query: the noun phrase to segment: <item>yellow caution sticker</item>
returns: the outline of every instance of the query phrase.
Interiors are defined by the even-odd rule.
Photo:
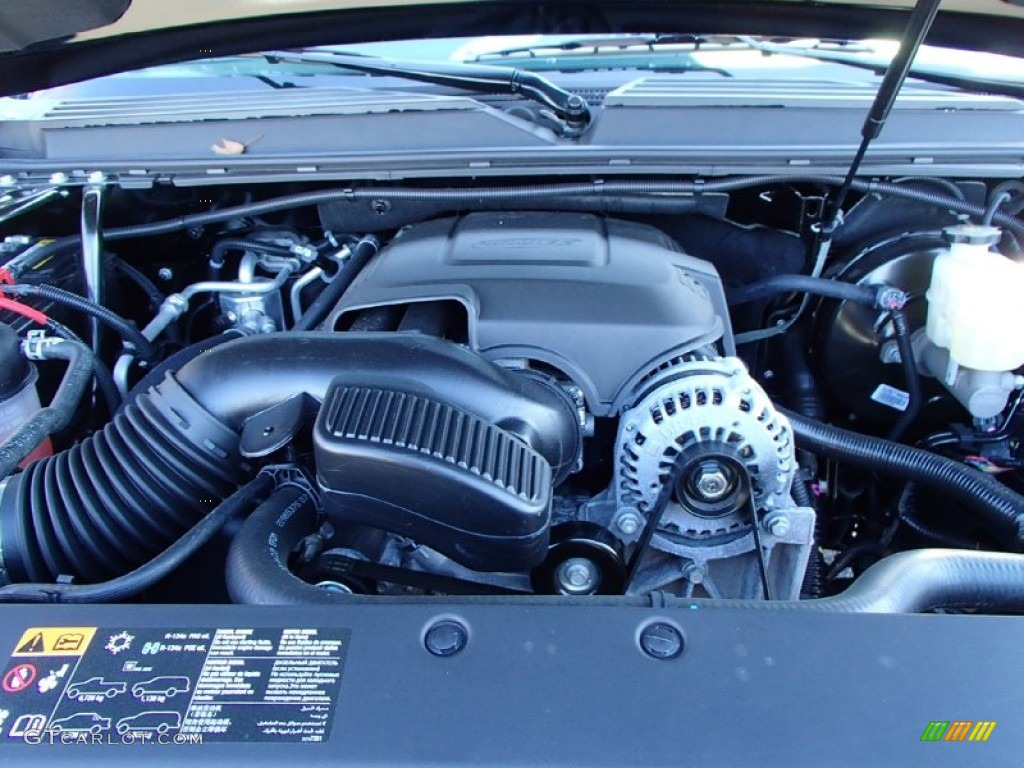
[[[11,655],[15,657],[62,656],[80,656],[84,654],[96,631],[96,627],[38,627],[26,629]]]

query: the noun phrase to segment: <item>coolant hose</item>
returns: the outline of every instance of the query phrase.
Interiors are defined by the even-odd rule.
[[[251,514],[232,541],[226,564],[226,580],[229,593],[234,603],[270,605],[295,604],[337,603],[339,595],[308,584],[292,574],[288,566],[289,555],[301,539],[316,531],[318,516],[316,501],[310,491],[294,486],[282,486]]]
[[[500,368],[471,351],[440,339],[413,334],[372,334],[284,333],[257,336],[226,343],[194,358],[124,407],[103,430],[60,454],[35,462],[0,488],[0,580],[43,583],[66,575],[82,582],[101,581],[131,570],[174,542],[253,473],[239,453],[240,433],[247,419],[304,392],[320,400],[335,379],[354,386],[375,386],[431,395],[513,432],[547,459],[556,478],[567,476],[579,456],[581,438],[575,406],[566,394],[547,382]]]
[[[925,612],[930,610],[975,608],[989,612],[1024,613],[1024,556],[1018,554],[940,549],[921,549],[893,554],[872,565],[841,594],[826,598],[796,601],[715,600],[674,600],[673,605],[690,609],[715,608],[752,608],[770,610],[850,613],[877,613],[896,614]]]
[[[1014,550],[1024,550],[1024,498],[988,475],[949,458],[924,450],[883,439],[856,433],[809,419],[792,412],[781,409],[790,420],[798,447],[826,457],[918,483],[962,503],[976,512],[980,521],[992,535]]]
[[[37,359],[67,361],[68,365],[58,389],[49,405],[37,411],[0,446],[0,479],[5,478],[15,470],[21,462],[33,452],[45,438],[65,428],[70,424],[86,390],[92,380],[93,358],[92,351],[82,343],[63,340],[56,340],[40,347]]]

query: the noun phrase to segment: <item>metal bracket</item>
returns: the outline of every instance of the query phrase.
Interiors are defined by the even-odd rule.
[[[89,184],[84,188],[81,213],[82,264],[88,298],[94,303],[102,305],[104,298],[103,271],[103,247],[101,221],[106,179],[102,174],[97,173],[89,175]],[[100,350],[102,326],[98,319],[92,318],[90,325],[93,351],[98,355]]]

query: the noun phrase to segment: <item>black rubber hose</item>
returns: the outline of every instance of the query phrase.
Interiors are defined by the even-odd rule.
[[[152,310],[158,311],[166,297],[151,279],[141,271],[121,258],[112,257],[113,268],[134,283],[146,296]]]
[[[884,558],[867,569],[841,595],[815,600],[790,601],[722,600],[673,600],[673,607],[695,609],[729,608],[821,612],[905,614],[941,609],[978,609],[989,612],[1024,613],[1024,556],[1018,554],[940,549],[924,549],[901,552]]]
[[[113,418],[101,431],[59,454],[35,462],[9,480],[0,497],[0,546],[10,582],[47,582],[65,575],[84,582],[97,582],[132,570],[177,539],[246,479],[251,472],[238,454],[238,435],[197,404],[170,376]]]
[[[349,257],[341,269],[296,322],[293,331],[305,331],[317,328],[324,320],[372,257],[378,252],[379,244],[376,238],[371,236],[362,239],[353,246]]]
[[[982,226],[990,226],[1002,205],[1012,199],[1012,194],[1007,190],[1003,190],[993,195],[984,212],[981,221]]]
[[[820,383],[811,367],[808,354],[805,328],[801,325],[796,325],[782,338],[781,355],[783,362],[778,371],[778,382],[780,403],[809,418],[823,419],[826,411]]]
[[[93,603],[121,601],[134,596],[149,588],[178,569],[216,534],[227,522],[245,512],[250,506],[270,492],[275,483],[272,476],[261,474],[235,492],[161,553],[129,573],[110,580],[94,584],[15,584],[0,588],[0,602]]]
[[[963,504],[976,512],[981,522],[993,536],[1015,551],[1024,548],[1024,497],[982,472],[940,455],[880,438],[863,435],[808,419],[788,411],[783,411],[792,424],[798,447],[821,456],[919,483]]]
[[[781,294],[806,293],[827,298],[849,301],[872,307],[876,305],[878,291],[872,287],[838,281],[831,279],[794,274],[795,275],[779,275],[729,290],[726,296],[730,305],[738,305],[753,302]]]
[[[317,526],[318,512],[315,500],[308,491],[294,486],[284,486],[278,490],[251,514],[233,540],[228,554],[226,566],[226,581],[230,596],[235,603],[270,605],[295,604],[338,604],[340,596],[306,583],[291,573],[288,566],[289,556],[301,539],[315,531]]]
[[[888,433],[887,438],[893,441],[898,441],[903,438],[920,413],[924,399],[924,395],[916,362],[908,323],[903,310],[893,310],[890,315],[900,355],[908,397],[907,406]]]
[[[978,543],[965,537],[960,537],[937,530],[919,520],[909,512],[900,512],[899,519],[907,528],[928,541],[947,547],[955,547],[969,550],[977,548]]]
[[[84,313],[96,319],[120,335],[124,342],[133,346],[139,357],[148,360],[155,359],[155,352],[151,344],[131,322],[102,306],[71,292],[49,285],[40,284],[36,285],[5,285],[0,288],[4,293],[21,296],[39,297]]]
[[[674,194],[695,195],[779,184],[804,183],[837,186],[843,184],[844,177],[831,175],[760,175],[709,181],[633,180],[525,185],[473,188],[368,187],[313,191],[151,223],[103,230],[104,240],[111,241],[163,235],[240,218],[251,217],[338,200],[361,200],[390,199],[407,201],[448,202],[470,205],[479,200],[527,201],[539,197],[602,197],[608,195],[643,195]],[[984,216],[985,208],[952,196],[887,182],[855,180],[850,188],[863,193],[899,197],[945,208],[974,217]],[[71,235],[32,248],[4,265],[14,278],[52,256],[82,247],[80,235]],[[1024,234],[1024,223],[1007,214],[998,213],[993,222]]]
[[[289,247],[260,241],[241,238],[227,238],[216,242],[211,250],[210,261],[216,264],[222,264],[225,260],[225,254],[231,251],[240,251],[286,257],[294,257],[293,253]]]
[[[841,573],[847,569],[859,564],[863,560],[869,559],[873,562],[877,562],[885,554],[886,546],[877,541],[867,541],[850,547],[837,556],[829,568],[826,577],[830,582],[836,580]]]
[[[121,397],[110,371],[99,358],[93,355],[92,360],[93,375],[97,389],[103,399],[108,410],[108,414],[113,415],[121,404]],[[81,338],[61,323],[50,318],[46,325],[47,329],[56,336],[66,340],[84,344]]]
[[[1011,196],[1010,200],[1003,205],[1008,215],[1015,216],[1019,216],[1024,210],[1024,181],[1016,179],[1012,179],[1001,183],[994,188],[992,192],[993,197],[1004,192],[1009,192]]]
[[[64,429],[70,424],[93,377],[92,369],[93,353],[89,348],[78,342],[62,340],[41,347],[40,358],[46,360],[62,360],[68,363],[66,371],[51,403],[38,411],[13,433],[0,447],[0,479],[5,478],[49,436]]]

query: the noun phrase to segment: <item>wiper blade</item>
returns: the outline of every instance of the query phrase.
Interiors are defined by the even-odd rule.
[[[731,36],[721,38],[688,34],[659,34],[657,35],[597,35],[511,47],[480,53],[470,60],[477,62],[494,59],[532,57],[542,55],[546,52],[560,53],[583,51],[596,53],[604,49],[621,50],[637,48],[651,50],[657,47],[669,45],[689,45],[696,48],[720,39],[735,42],[736,38]]]
[[[1024,83],[965,75],[952,69],[914,64],[909,68],[908,77],[923,81],[965,90],[1014,97],[1024,97]],[[881,57],[871,58],[841,50],[832,50],[814,47],[802,47],[766,42],[756,38],[742,37],[743,41],[752,48],[767,54],[796,56],[863,69],[881,74],[885,72],[890,64],[889,60]]]
[[[388,76],[489,94],[507,94],[518,95],[545,106],[563,124],[562,135],[575,137],[581,134],[591,122],[590,104],[581,96],[566,90],[538,73],[512,68],[460,63],[406,61],[330,51],[279,51],[260,54],[272,63],[279,61],[294,63],[320,63],[377,76]]]

